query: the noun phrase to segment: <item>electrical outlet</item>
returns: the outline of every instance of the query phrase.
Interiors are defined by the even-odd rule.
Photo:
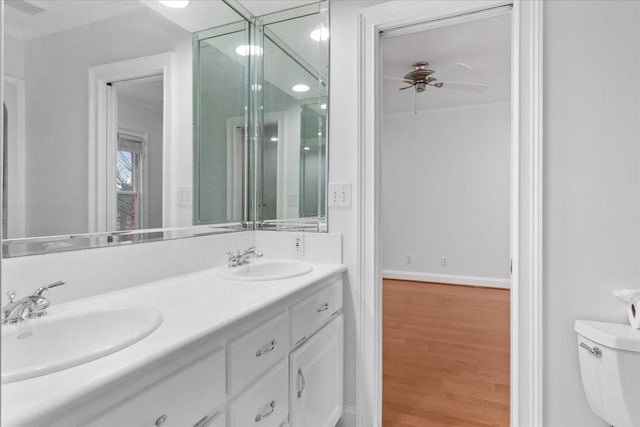
[[[442,257],[441,260],[441,266],[446,267],[447,267],[448,263],[447,257]]]
[[[177,188],[177,192],[178,206],[191,206],[192,204],[192,187],[190,186],[178,186]]]
[[[295,254],[298,256],[304,256],[304,234],[302,233],[296,233],[294,238],[295,250]]]
[[[407,255],[406,260],[406,264],[413,264],[413,256],[411,255]]]
[[[352,187],[350,183],[329,183],[329,207],[351,207],[351,198],[352,200],[351,191]]]

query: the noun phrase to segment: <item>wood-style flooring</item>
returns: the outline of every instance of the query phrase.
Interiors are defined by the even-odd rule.
[[[383,287],[383,427],[450,426],[509,426],[510,341],[509,290],[384,279]]]

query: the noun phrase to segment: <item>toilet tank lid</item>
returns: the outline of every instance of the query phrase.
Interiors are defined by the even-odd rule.
[[[636,329],[627,324],[622,324],[596,321],[582,320],[576,320],[574,328],[578,334],[595,342],[610,348],[638,352],[640,352],[640,329]]]

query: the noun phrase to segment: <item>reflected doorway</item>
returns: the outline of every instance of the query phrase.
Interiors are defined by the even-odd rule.
[[[107,171],[108,188],[110,189],[107,218],[112,230],[116,231],[145,229],[162,227],[163,218],[163,74],[108,83],[107,100],[107,112],[111,117],[107,143],[108,157],[114,159]]]

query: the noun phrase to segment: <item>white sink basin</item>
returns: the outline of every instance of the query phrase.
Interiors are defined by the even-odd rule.
[[[100,358],[125,348],[143,339],[157,329],[162,322],[162,316],[157,311],[144,307],[121,307],[73,314],[51,314],[38,319],[27,320],[18,324],[2,326],[2,364],[1,380],[3,384],[40,376],[72,367]]]
[[[313,270],[313,266],[304,262],[277,260],[251,260],[249,264],[237,267],[224,267],[219,270],[218,275],[223,278],[227,279],[245,281],[261,281],[285,279],[300,276],[308,273]]]

